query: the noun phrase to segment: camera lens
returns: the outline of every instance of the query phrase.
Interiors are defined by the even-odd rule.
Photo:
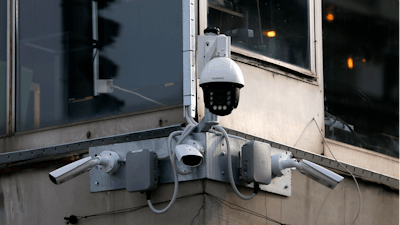
[[[215,100],[216,104],[223,104],[226,98],[222,93],[217,93],[215,96]]]

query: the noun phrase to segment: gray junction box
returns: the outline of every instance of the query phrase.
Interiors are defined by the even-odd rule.
[[[248,183],[253,182],[261,184],[270,184],[272,175],[271,172],[271,147],[269,144],[256,141],[252,141],[243,145],[242,150],[242,155],[241,159],[242,163],[241,172],[242,179]]]
[[[156,153],[147,149],[143,149],[141,150],[129,151],[126,155],[126,191],[132,192],[152,190],[157,188],[158,178],[158,162]]]

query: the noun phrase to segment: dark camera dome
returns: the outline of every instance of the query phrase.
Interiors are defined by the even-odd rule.
[[[241,85],[236,83],[218,82],[212,83],[206,83],[199,85],[203,88],[205,107],[212,113],[216,115],[223,116],[230,114],[232,110],[238,106],[240,91]]]

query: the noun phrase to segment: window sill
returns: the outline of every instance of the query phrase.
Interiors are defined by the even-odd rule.
[[[268,64],[271,64],[276,66],[282,68],[287,71],[289,70],[290,71],[294,74],[309,78],[310,79],[317,79],[317,76],[312,71],[287,63],[271,58],[267,57],[263,55],[246,50],[238,47],[232,46],[231,49],[232,52],[235,53],[251,58],[265,62]]]
[[[53,130],[61,128],[71,127],[80,125],[84,124],[88,124],[96,122],[100,122],[108,120],[116,119],[126,117],[143,114],[155,112],[172,109],[178,108],[182,108],[184,104],[176,104],[178,105],[174,105],[156,108],[147,110],[131,112],[129,113],[120,114],[109,116],[102,117],[94,119],[85,120],[73,122],[68,123],[59,125],[46,127],[23,131],[19,131],[15,132],[12,136],[16,136],[29,134],[42,132],[44,131]],[[10,136],[0,136],[0,140],[2,138],[8,137]]]
[[[232,53],[231,54],[231,58],[236,61],[253,66],[281,75],[307,83],[313,85],[318,86],[318,77],[308,70],[286,63],[258,54],[236,47],[232,46],[231,49]]]

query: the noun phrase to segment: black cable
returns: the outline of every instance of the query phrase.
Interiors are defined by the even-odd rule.
[[[192,225],[195,219],[200,213],[201,211],[204,207],[204,201],[203,204],[201,208],[199,210],[195,217],[192,219],[191,224]]]
[[[96,50],[94,56],[93,54],[92,65],[94,63],[94,59],[95,60],[99,50],[96,46]]]
[[[243,207],[227,201],[214,195],[204,192],[205,193],[200,193],[184,196],[177,198],[177,200],[180,199],[192,197],[194,196],[201,195],[205,194],[211,197],[220,203],[224,205],[225,205],[231,209],[247,213],[254,216],[282,225],[287,225],[289,224],[284,224],[277,221],[266,216]],[[144,208],[148,207],[148,205],[144,205],[142,206],[134,207],[106,212],[95,214],[84,216],[76,216],[72,215],[68,217],[63,218],[72,224],[76,224],[79,220],[86,219],[91,217],[102,216],[112,215],[122,213],[131,212]],[[195,218],[199,215],[201,211],[204,207],[204,201],[203,204],[196,215],[192,220],[191,224],[194,222]],[[156,205],[163,204],[168,202],[170,201],[163,201],[165,202],[160,202],[153,205]],[[74,223],[71,222],[73,221]]]
[[[227,201],[223,199],[213,195],[205,192],[205,194],[206,194],[213,198],[217,201],[225,205],[231,209],[236,210],[250,214],[264,219],[268,221],[269,221],[282,225],[286,225],[280,222],[270,218],[266,216],[253,211],[245,208],[241,206],[235,204]],[[230,205],[232,205],[239,208],[235,208]]]
[[[71,218],[73,218],[75,217],[79,219],[77,221],[88,218],[93,217],[100,216],[104,216],[117,214],[121,213],[132,212],[149,206],[147,205],[142,205],[144,206],[140,206],[123,209],[106,212],[95,214],[84,216],[76,216],[72,215],[69,217],[65,217],[64,219],[68,221],[70,217]],[[177,198],[177,200],[180,199],[187,198],[199,195],[203,195],[203,193],[199,193],[195,194],[184,196]],[[170,201],[164,201],[163,202],[155,203],[154,205],[164,204]],[[148,196],[149,195],[146,195],[146,199]]]

